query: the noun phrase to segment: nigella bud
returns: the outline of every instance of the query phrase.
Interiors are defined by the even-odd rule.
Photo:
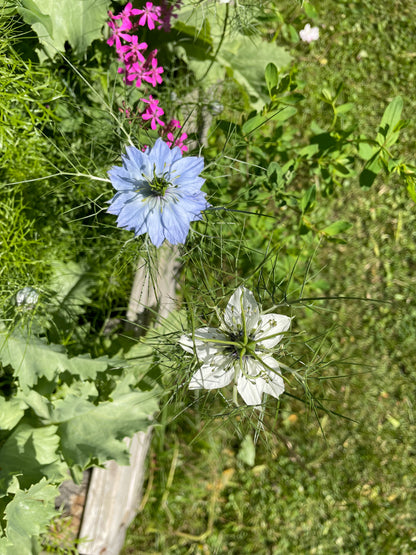
[[[27,286],[17,292],[15,297],[16,305],[24,309],[28,310],[32,310],[38,302],[39,298],[39,294],[33,287]]]

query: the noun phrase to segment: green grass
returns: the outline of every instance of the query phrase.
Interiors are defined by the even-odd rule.
[[[331,331],[321,350],[327,363],[324,380],[309,380],[309,386],[316,396],[325,399],[325,406],[355,421],[319,412],[319,423],[311,407],[284,396],[276,416],[271,405],[258,441],[254,466],[247,465],[240,457],[243,438],[257,428],[256,414],[247,409],[227,415],[216,394],[202,395],[191,408],[181,413],[181,406],[167,407],[167,425],[156,429],[150,457],[144,506],[129,531],[123,554],[145,553],[223,553],[410,554],[416,551],[414,478],[416,467],[414,404],[416,385],[414,342],[416,330],[415,285],[416,247],[416,208],[399,182],[378,178],[371,191],[364,191],[354,182],[335,195],[327,204],[328,220],[340,218],[353,222],[345,244],[322,244],[318,250],[311,268],[329,283],[328,295],[361,297],[368,300],[315,302],[313,311],[296,311],[295,330],[309,337]],[[408,94],[416,70],[414,48],[416,2],[331,1],[318,5],[321,39],[317,44],[291,46],[302,77],[316,93],[324,86],[335,89],[340,82],[344,82],[344,99],[354,101],[360,109],[353,116],[363,132],[374,131],[388,102],[398,93],[404,97],[406,118],[413,118],[415,102]],[[408,156],[413,156],[415,125],[414,119],[403,133],[399,150]],[[307,21],[297,9],[289,15],[298,29]],[[319,103],[309,109],[316,119],[327,117]],[[196,398],[191,395],[183,401],[183,408]],[[295,3],[287,3],[288,11]]]

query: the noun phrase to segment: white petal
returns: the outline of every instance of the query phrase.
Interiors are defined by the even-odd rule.
[[[262,396],[264,389],[265,382],[261,377],[264,372],[264,368],[262,364],[254,359],[248,357],[244,359],[244,372],[240,372],[237,383],[237,390],[247,405],[260,405],[262,401]]]
[[[280,332],[285,332],[290,328],[291,318],[287,316],[278,314],[267,314],[260,316],[260,322],[255,334],[254,339],[259,345],[266,349],[270,349],[279,343],[283,336]]]
[[[202,328],[195,330],[193,337],[182,335],[179,341],[179,343],[184,350],[190,353],[195,353],[198,359],[203,362],[208,361],[213,356],[224,349],[224,345],[213,342],[204,341],[204,339],[219,340],[223,341],[228,339],[215,328],[210,328]]]
[[[264,356],[262,360],[271,370],[266,368],[263,376],[264,388],[264,392],[269,394],[277,398],[284,392],[285,388],[283,379],[280,373],[280,368],[278,363],[273,357],[269,356]]]
[[[252,292],[244,287],[240,286],[233,294],[230,299],[224,312],[223,319],[224,323],[228,329],[235,332],[243,329],[243,318],[245,319],[246,325],[246,329],[248,334],[257,328],[259,317],[259,307]]]
[[[228,356],[217,355],[211,358],[211,360],[205,364],[193,375],[189,384],[189,389],[217,389],[228,385],[233,380],[234,372],[234,361]]]

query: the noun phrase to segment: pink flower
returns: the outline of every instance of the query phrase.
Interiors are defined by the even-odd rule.
[[[166,143],[170,147],[174,146],[178,146],[181,150],[182,153],[188,151],[188,147],[182,143],[188,138],[187,133],[182,133],[180,137],[176,138],[173,132],[176,129],[180,129],[181,125],[179,121],[172,119],[166,127],[162,135],[166,135],[167,141],[166,139]]]
[[[117,51],[122,47],[121,43],[121,39],[129,40],[130,36],[129,34],[124,32],[130,29],[123,23],[118,27],[113,21],[109,21],[108,25],[113,32],[109,39],[108,38],[107,43],[110,47],[116,44]]]
[[[141,16],[138,22],[139,26],[143,26],[147,25],[150,30],[153,30],[155,27],[155,23],[160,23],[160,18],[161,10],[159,6],[154,6],[152,2],[146,2],[146,7],[140,10],[137,10],[137,15],[141,15]]]
[[[114,20],[121,19],[123,23],[128,21],[128,24],[130,24],[130,29],[132,26],[132,22],[131,24],[130,17],[133,15],[138,15],[139,11],[140,10],[134,9],[132,7],[132,3],[128,2],[130,3],[127,3],[123,11],[119,14],[115,16],[110,11],[109,13],[110,17]]]
[[[125,83],[130,85],[135,82],[135,86],[139,88],[142,84],[142,80],[144,79],[145,71],[144,66],[139,63],[140,62],[136,62],[132,64],[126,64],[126,74],[124,79]]]
[[[163,82],[163,81],[160,75],[164,71],[163,67],[157,67],[157,59],[152,57],[151,62],[151,68],[147,70],[143,77],[144,80],[149,83],[154,87]],[[148,67],[148,60],[145,65]]]
[[[144,62],[146,58],[142,55],[141,50],[146,50],[148,47],[147,43],[144,42],[138,43],[138,38],[135,34],[126,39],[130,44],[125,45],[121,47],[118,51],[121,57],[126,64],[132,64],[139,61]]]
[[[166,32],[169,32],[171,29],[171,21],[172,17],[177,19],[177,14],[173,14],[173,10],[179,7],[181,3],[181,0],[178,0],[175,4],[170,2],[169,0],[161,0],[160,11],[160,20],[161,24],[158,26],[158,30],[162,29]]]
[[[170,132],[168,133],[167,134],[167,138],[166,145],[167,143],[169,147],[172,147],[172,145],[177,146],[179,147],[182,153],[188,151],[188,146],[184,145],[184,141],[186,140],[188,136],[186,133],[182,133],[181,136],[175,139],[175,136]]]
[[[159,100],[153,99],[152,95],[150,95],[148,100],[144,98],[141,99],[143,102],[149,104],[146,109],[141,118],[146,121],[150,120],[151,129],[154,130],[156,129],[158,124],[164,127],[164,122],[160,120],[158,116],[164,115],[164,110],[158,106]]]

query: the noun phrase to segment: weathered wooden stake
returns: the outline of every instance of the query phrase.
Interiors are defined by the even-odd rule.
[[[136,514],[141,498],[146,456],[150,443],[151,430],[145,433],[140,431],[131,439],[126,439],[130,453],[130,466],[121,466],[111,460],[102,468],[93,468],[89,484],[79,537],[83,540],[79,547],[79,555],[118,555],[124,543],[127,528]],[[144,263],[138,267],[135,277],[126,318],[133,324],[139,321],[141,326],[150,314],[158,316],[152,320],[157,322],[166,317],[175,305],[176,276],[178,271],[177,248],[165,246],[158,250],[158,261],[155,275],[151,276]]]

